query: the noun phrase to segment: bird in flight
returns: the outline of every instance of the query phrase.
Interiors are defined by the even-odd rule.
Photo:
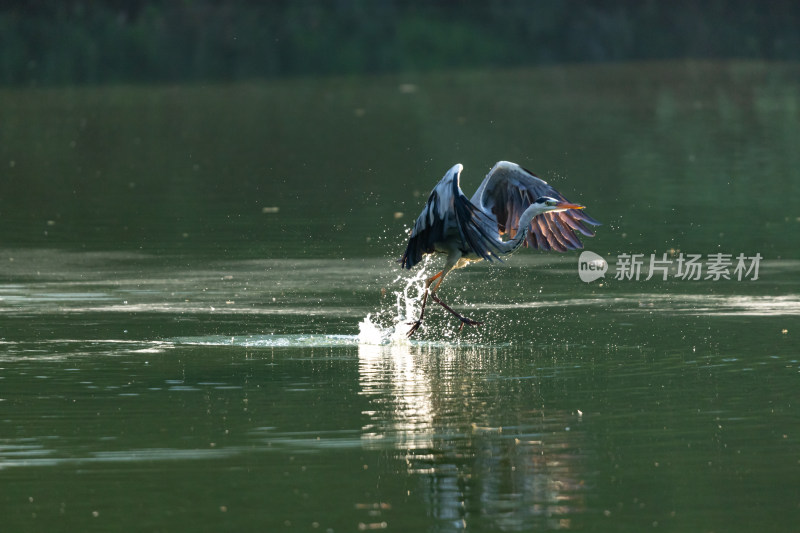
[[[408,336],[412,336],[422,324],[428,296],[461,321],[461,328],[465,324],[474,326],[482,323],[463,316],[440,299],[437,292],[445,276],[456,268],[462,268],[472,261],[500,261],[523,246],[544,250],[564,251],[584,248],[576,232],[586,236],[594,236],[594,232],[585,225],[597,226],[601,223],[583,212],[584,206],[571,203],[552,186],[515,163],[500,160],[489,172],[472,198],[468,199],[461,189],[459,183],[463,165],[455,164],[432,191],[411,232],[407,247],[399,262],[404,269],[412,269],[426,254],[437,253],[447,254],[445,264],[441,271],[426,280],[419,318],[412,323]]]

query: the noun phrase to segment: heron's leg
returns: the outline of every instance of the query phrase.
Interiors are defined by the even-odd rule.
[[[472,326],[481,325],[483,322],[476,321],[469,318],[465,317],[450,307],[445,303],[436,295],[434,290],[431,295],[432,299],[441,306],[449,312],[458,318],[462,322],[460,330],[464,324]]]
[[[419,319],[412,323],[412,326],[407,335],[408,337],[412,336],[421,325],[423,319],[426,306],[429,289],[430,285],[436,280],[443,277],[444,270],[440,272],[425,281],[425,287],[423,295],[422,304]],[[441,278],[439,282],[441,284]]]
[[[461,322],[461,329],[465,323],[466,324],[472,326],[480,325],[483,323],[465,317],[451,308],[451,307],[442,301],[436,294],[436,292],[444,279],[444,275],[442,275],[435,287],[431,291],[431,296],[434,301],[440,305],[449,312],[458,318]]]

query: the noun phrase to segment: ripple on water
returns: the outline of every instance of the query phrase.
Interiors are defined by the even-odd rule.
[[[172,340],[175,344],[184,345],[219,346],[232,346],[262,348],[287,347],[321,347],[354,346],[358,345],[358,337],[353,335],[298,334],[279,335],[266,334],[268,335],[249,335],[231,336],[217,335],[190,337],[180,337]]]
[[[431,347],[450,347],[456,344],[461,347],[482,346],[488,346],[483,343],[443,340],[408,339],[406,334],[392,328],[382,328],[378,325],[371,324],[369,315],[360,325],[361,332],[357,335],[319,334],[289,334],[279,335],[275,334],[230,336],[218,335],[173,338],[168,341],[175,345],[198,346],[233,346],[249,348],[323,348],[368,346]]]

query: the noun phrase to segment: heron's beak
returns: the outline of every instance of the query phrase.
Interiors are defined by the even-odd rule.
[[[583,209],[586,207],[578,204],[573,204],[568,202],[561,202],[555,206],[559,209]]]

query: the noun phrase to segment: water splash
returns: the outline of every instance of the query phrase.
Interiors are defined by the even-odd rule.
[[[409,278],[399,275],[390,285],[399,287],[392,292],[394,299],[394,307],[388,306],[375,313],[369,313],[359,324],[358,344],[375,345],[402,344],[408,343],[408,333],[421,309],[421,304],[425,289],[425,282],[428,277],[426,273],[427,267],[431,260],[430,256],[426,256],[413,276]]]

